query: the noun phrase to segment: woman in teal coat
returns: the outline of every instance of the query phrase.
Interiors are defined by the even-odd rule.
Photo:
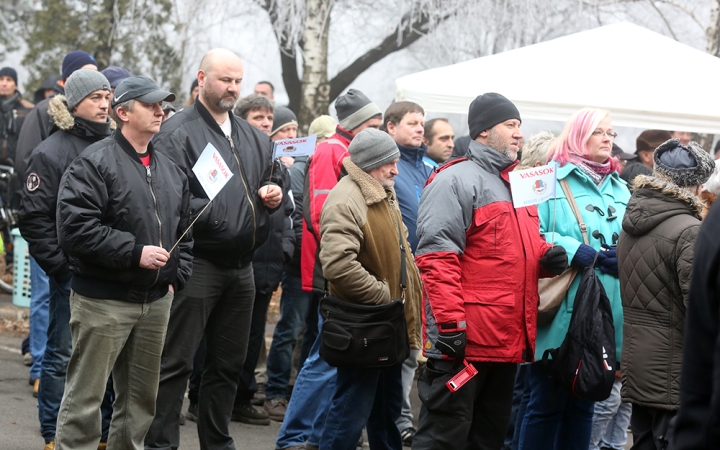
[[[574,113],[551,149],[549,158],[558,163],[556,197],[538,206],[541,230],[548,241],[565,248],[572,265],[581,269],[593,264],[596,254],[600,251],[595,267],[611,303],[616,335],[616,353],[619,361],[622,344],[622,330],[623,316],[615,246],[621,230],[622,219],[630,194],[625,182],[618,177],[618,161],[611,156],[613,138],[617,135],[611,129],[609,113],[603,110],[586,108]],[[564,339],[569,327],[574,301],[581,277],[576,276],[554,319],[549,325],[538,326],[535,357],[538,362],[531,365],[528,381],[531,393],[521,430],[520,448],[544,450],[553,449],[588,449],[591,432],[594,403],[578,399],[568,391],[554,383],[540,361],[545,350],[559,347]],[[559,183],[561,179],[567,180],[587,229],[589,245],[584,244],[579,224]]]

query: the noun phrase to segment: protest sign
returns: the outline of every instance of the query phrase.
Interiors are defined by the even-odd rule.
[[[273,159],[284,156],[296,157],[301,156],[309,156],[314,153],[317,135],[314,135],[306,137],[280,140],[274,142]]]
[[[553,161],[551,164],[535,167],[529,169],[513,171],[509,173],[514,208],[518,208],[539,204],[551,198],[555,197],[556,181],[556,166]]]
[[[234,174],[229,169],[227,165],[218,151],[211,143],[208,143],[192,169],[208,197],[212,201],[227,183]]]

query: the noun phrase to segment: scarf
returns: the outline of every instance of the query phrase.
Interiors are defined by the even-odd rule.
[[[571,154],[570,157],[570,162],[577,166],[585,174],[599,187],[605,179],[605,177],[613,172],[611,161],[609,159],[604,163],[598,163],[584,158],[577,155]]]

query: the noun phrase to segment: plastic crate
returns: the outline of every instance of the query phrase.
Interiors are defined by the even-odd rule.
[[[30,259],[28,245],[21,235],[19,229],[15,228],[11,232],[13,239],[13,304],[20,307],[30,307],[31,297]]]

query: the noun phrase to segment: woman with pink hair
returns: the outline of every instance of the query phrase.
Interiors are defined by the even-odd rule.
[[[621,223],[630,194],[626,184],[618,175],[619,162],[611,155],[613,140],[617,135],[612,129],[609,113],[604,110],[585,108],[575,113],[566,124],[563,131],[551,146],[548,159],[557,162],[557,176],[556,197],[538,206],[541,230],[545,235],[547,241],[565,248],[571,265],[582,269],[594,264],[611,304],[615,326],[616,354],[619,362],[622,342],[622,327],[623,319],[615,244],[621,231]],[[530,367],[528,378],[530,397],[522,424],[519,449],[571,449],[586,450],[591,447],[591,434],[595,435],[593,421],[594,402],[579,399],[554,382],[541,360],[545,350],[560,347],[568,331],[575,298],[582,277],[576,276],[552,322],[537,327],[535,362]],[[584,243],[578,222],[560,184],[563,179],[567,181],[587,228],[588,244]],[[609,410],[605,426],[615,412]],[[619,389],[614,397],[619,403]]]

